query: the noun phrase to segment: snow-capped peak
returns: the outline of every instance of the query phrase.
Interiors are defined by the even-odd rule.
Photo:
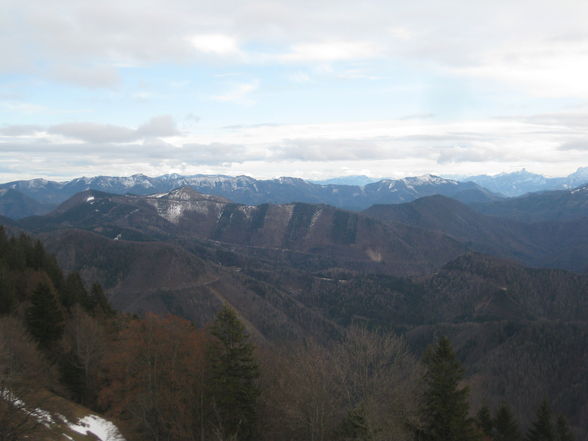
[[[428,185],[451,184],[456,185],[459,183],[456,181],[429,174],[419,176],[415,177],[409,177],[402,179],[402,181],[413,186],[424,185]]]

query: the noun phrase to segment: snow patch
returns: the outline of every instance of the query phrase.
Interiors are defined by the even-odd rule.
[[[283,207],[283,208],[286,212],[288,221],[290,220],[293,214],[294,206],[294,204],[289,204],[281,206]]]
[[[126,441],[119,431],[117,427],[112,423],[95,415],[89,415],[80,419],[76,424],[68,422],[67,424],[70,429],[81,434],[85,435],[89,432],[97,437],[101,441]]]
[[[570,192],[570,194],[575,194],[583,192],[588,192],[588,186],[583,186],[585,187],[580,187],[575,189]]]
[[[318,209],[317,211],[313,213],[309,227],[309,230],[312,230],[317,221],[320,216],[322,212],[322,209]]]
[[[89,196],[86,198],[86,202],[90,202],[95,200],[95,197],[93,196]]]
[[[238,210],[242,212],[248,220],[251,219],[253,211],[254,211],[258,208],[257,207],[244,205],[238,207]]]
[[[170,201],[169,205],[165,209],[160,212],[160,215],[169,221],[173,223],[178,223],[183,214],[184,208],[183,204],[176,202]]]

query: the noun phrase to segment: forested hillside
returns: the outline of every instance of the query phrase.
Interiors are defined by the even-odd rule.
[[[447,198],[435,196],[404,205],[375,207],[364,215],[320,205],[300,204],[246,206],[184,188],[152,196],[121,196],[93,191],[79,193],[49,214],[11,223],[3,236],[2,311],[33,344],[54,383],[34,386],[114,418],[129,439],[230,439],[361,439],[413,439],[423,417],[422,400],[426,367],[418,361],[440,335],[450,336],[469,388],[470,416],[487,406],[489,412],[505,412],[525,430],[534,422],[537,405],[546,399],[557,414],[565,415],[579,440],[587,435],[588,360],[583,356],[588,336],[586,296],[588,277],[560,270],[526,268],[517,264],[468,251],[477,247],[500,253],[538,256],[544,242],[532,244],[539,224],[530,229],[515,221],[495,221]],[[216,369],[212,349],[223,335],[218,329],[219,313],[230,321],[246,348],[252,405],[241,408],[239,399],[214,392]],[[382,366],[369,374],[371,387],[354,392],[347,389],[357,374],[356,353],[365,353],[367,366]],[[41,243],[19,233],[21,229],[33,230],[57,258],[47,255]],[[244,413],[236,422],[235,407]],[[389,359],[373,358],[384,352]]]

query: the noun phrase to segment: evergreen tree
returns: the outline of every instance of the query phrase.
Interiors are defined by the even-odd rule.
[[[556,425],[556,441],[574,441],[574,437],[570,429],[566,419],[562,414],[557,418]]]
[[[555,441],[555,431],[552,420],[552,413],[547,401],[543,401],[537,410],[536,418],[528,432],[527,437],[527,441]]]
[[[46,282],[41,282],[34,291],[31,298],[31,305],[27,311],[26,321],[28,330],[42,349],[50,349],[52,345],[62,337],[64,329],[64,317],[59,303],[52,287]]]
[[[504,402],[497,411],[494,421],[494,432],[493,441],[521,441],[523,438],[518,425],[509,407]]]
[[[75,272],[67,276],[62,290],[61,291],[61,304],[69,311],[75,304],[79,304],[85,301],[88,295],[79,273]]]
[[[94,315],[98,312],[107,315],[111,315],[115,313],[111,306],[107,298],[101,285],[97,283],[94,283],[91,288],[90,292],[87,296],[84,302],[82,302],[82,306],[86,309],[86,311],[92,315]]]
[[[485,405],[478,410],[477,416],[477,423],[480,428],[485,435],[491,437],[493,432],[493,422],[489,408]]]
[[[254,347],[250,342],[244,327],[232,309],[226,305],[218,314],[211,328],[211,333],[216,339],[211,345],[209,352],[209,359],[211,374],[211,391],[214,402],[214,412],[218,424],[217,428],[225,438],[236,438],[242,441],[250,441],[254,439],[254,431],[256,423],[256,410],[259,393],[257,382],[259,371],[257,363],[254,357]]]
[[[446,337],[441,337],[437,344],[428,349],[423,360],[426,369],[424,377],[425,389],[421,405],[421,414],[422,426],[417,430],[416,437],[417,441],[472,441],[480,439],[480,435],[469,416],[468,391],[467,387],[459,387],[459,383],[463,379],[464,371],[456,357],[449,341]]]
[[[16,298],[14,286],[12,281],[7,267],[0,261],[0,315],[9,314],[12,312],[16,303]]]

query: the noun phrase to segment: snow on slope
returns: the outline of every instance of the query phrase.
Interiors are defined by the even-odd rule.
[[[69,428],[81,434],[86,434],[89,432],[97,437],[101,441],[126,441],[124,437],[120,433],[117,427],[112,423],[95,415],[87,415],[81,419],[76,423],[67,423]]]

